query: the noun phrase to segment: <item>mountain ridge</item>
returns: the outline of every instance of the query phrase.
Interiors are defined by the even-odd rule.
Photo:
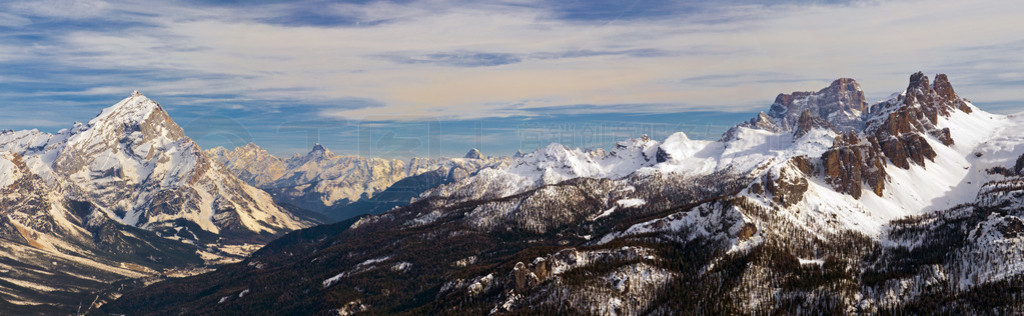
[[[481,170],[475,175],[425,191],[409,205],[333,226],[332,230],[301,231],[273,250],[211,273],[155,285],[151,290],[130,293],[106,308],[112,312],[188,311],[198,313],[274,310],[308,313],[521,313],[670,314],[680,311],[715,314],[981,313],[1018,313],[1023,311],[1019,281],[1024,279],[1024,238],[1020,233],[1022,177],[1018,171],[1024,156],[1024,116],[988,114],[955,95],[945,75],[936,76],[936,86],[916,72],[904,92],[871,106],[857,116],[820,117],[811,110],[792,106],[784,113],[799,115],[795,121],[763,114],[728,131],[719,141],[698,141],[678,132],[659,142],[645,137],[623,141],[611,153],[587,152],[555,144],[518,157],[506,166]],[[846,96],[856,96],[855,82],[839,80],[821,93],[794,94],[792,104],[831,105],[847,114],[864,106],[839,107]],[[180,300],[156,296],[167,291],[189,298]],[[259,287],[270,279],[276,288]]]
[[[0,215],[0,237],[6,242],[0,249],[5,275],[0,285],[0,296],[16,310],[54,304],[53,308],[67,310],[88,295],[98,305],[120,294],[117,290],[99,294],[93,293],[122,280],[159,279],[161,274],[184,274],[240,259],[258,245],[286,232],[310,226],[313,222],[301,218],[274,204],[269,194],[243,183],[217,162],[207,158],[161,106],[137,92],[102,111],[92,120],[52,134],[32,130],[0,132]]]
[[[345,219],[368,212],[381,212],[396,206],[408,204],[410,200],[428,187],[421,187],[429,183],[429,187],[474,174],[480,170],[503,165],[509,161],[507,157],[456,158],[412,158],[407,161],[346,155],[335,155],[322,145],[316,143],[307,154],[296,154],[289,158],[279,158],[271,155],[257,145],[250,144],[230,150],[219,147],[207,150],[206,155],[225,164],[234,173],[247,182],[272,194],[279,203],[288,204],[325,214],[338,220]],[[404,186],[400,189],[390,187],[401,180],[419,177],[422,183],[414,186]],[[444,174],[437,177],[420,176],[432,172]],[[390,190],[383,198],[376,198],[377,194]],[[400,190],[404,192],[395,195]]]

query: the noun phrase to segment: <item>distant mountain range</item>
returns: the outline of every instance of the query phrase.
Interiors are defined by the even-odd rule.
[[[19,314],[88,311],[95,314],[580,314],[1024,314],[1024,116],[988,114],[957,94],[946,76],[914,73],[905,89],[880,102],[869,102],[855,79],[841,78],[819,91],[780,94],[766,111],[730,129],[717,141],[695,140],[680,132],[659,141],[645,136],[620,141],[611,150],[580,150],[554,144],[512,157],[488,157],[473,149],[463,158],[394,160],[336,155],[318,144],[309,153],[281,159],[254,145],[201,151],[157,104],[136,93],[86,123],[54,134],[26,131],[0,133],[0,272],[0,311]],[[324,215],[340,222],[314,225]]]
[[[236,313],[353,314],[358,312],[424,314],[678,314],[1020,314],[1024,308],[1024,116],[988,114],[957,95],[945,74],[930,78],[916,72],[905,89],[880,102],[868,103],[857,81],[843,78],[819,91],[780,94],[768,111],[732,128],[717,141],[692,140],[680,132],[660,141],[643,137],[621,141],[609,152],[572,149],[555,144],[426,190],[407,205],[379,214],[296,231],[268,244],[250,258],[205,274],[162,282],[128,293],[102,310],[110,313]]]
[[[268,242],[292,230],[369,213],[380,213],[404,204],[431,187],[468,177],[483,168],[499,166],[510,161],[506,158],[487,158],[474,149],[472,158],[438,159],[414,159],[408,162],[349,156],[336,156],[319,144],[308,154],[285,159],[275,157],[253,144],[230,151],[220,148],[203,152],[157,103],[137,92],[105,110],[88,122],[51,134],[33,130],[0,132],[0,239],[5,240],[0,249],[0,313],[63,313],[99,306],[128,289],[165,278],[199,273],[222,264],[238,261]]]
[[[240,178],[252,185],[271,193],[279,204],[290,205],[320,213],[335,221],[347,219],[360,215],[381,213],[394,207],[406,205],[415,197],[429,188],[468,177],[483,169],[503,166],[511,160],[507,157],[485,157],[476,149],[471,150],[465,158],[413,158],[408,161],[336,155],[320,144],[315,145],[310,152],[283,159],[271,155],[265,150],[254,144],[250,144],[230,150],[219,147],[206,151],[207,156],[221,162]]]

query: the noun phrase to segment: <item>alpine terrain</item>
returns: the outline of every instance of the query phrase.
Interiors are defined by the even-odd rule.
[[[880,102],[868,102],[856,80],[843,78],[816,92],[781,93],[767,110],[727,131],[718,141],[693,140],[679,132],[659,141],[645,136],[621,141],[611,150],[584,151],[554,144],[496,165],[482,165],[421,192],[406,205],[385,212],[290,232],[242,260],[208,273],[159,282],[129,292],[100,309],[113,314],[517,314],[1021,314],[1024,307],[1024,116],[988,114],[957,94],[946,76],[914,73],[905,89]],[[46,263],[112,266],[71,258],[81,251],[107,251],[103,231],[116,231],[119,241],[146,236],[142,232],[203,237],[206,232],[228,240],[271,235],[306,224],[275,207],[269,197],[240,182],[220,164],[204,158],[155,105],[135,95],[86,124],[53,136],[32,132],[4,133],[4,205],[26,205],[4,208],[8,254],[29,258],[28,252],[53,254],[27,266],[5,261],[1,268],[27,275],[57,273]],[[211,153],[251,183],[301,191],[338,176],[317,177],[368,160],[336,158],[323,148],[282,162],[250,147]],[[429,169],[382,161],[365,176],[381,182],[347,192],[316,189],[323,202],[354,198],[389,186],[377,174],[396,179]],[[4,278],[4,293],[14,300],[30,286]],[[140,273],[126,265],[102,270],[110,274]],[[28,194],[41,186],[55,186],[44,194]]]
[[[313,222],[275,204],[270,195],[241,181],[220,163],[205,156],[201,150],[169,116],[162,106],[135,92],[86,123],[51,134],[33,130],[0,132],[0,280],[0,314],[66,314],[99,306],[125,289],[164,277],[194,274],[208,267],[239,260],[265,243],[287,232],[311,226]]]
[[[394,207],[407,205],[412,198],[435,186],[463,179],[474,174],[482,169],[502,166],[510,160],[506,157],[486,157],[474,148],[463,158],[413,158],[408,161],[337,155],[318,143],[306,154],[295,154],[292,158],[283,159],[276,157],[253,143],[229,151],[222,147],[210,149],[205,154],[223,163],[235,174],[249,184],[267,191],[281,204],[318,212],[334,220],[342,220],[365,214],[381,213]]]

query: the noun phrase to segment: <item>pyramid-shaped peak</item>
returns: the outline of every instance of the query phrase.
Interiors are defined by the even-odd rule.
[[[310,152],[305,157],[313,159],[318,159],[329,158],[334,157],[334,154],[328,149],[320,143],[315,143]]]
[[[131,125],[136,125],[140,124],[148,118],[155,112],[163,112],[162,107],[157,103],[151,100],[137,91],[133,91],[131,95],[114,105],[106,108],[96,117],[89,122],[90,125],[95,125],[103,121]]]

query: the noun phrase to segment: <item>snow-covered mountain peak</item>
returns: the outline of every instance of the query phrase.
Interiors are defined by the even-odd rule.
[[[61,185],[70,199],[93,202],[105,216],[127,225],[153,229],[179,225],[182,221],[191,222],[211,233],[231,231],[244,238],[265,232],[276,233],[303,227],[309,224],[276,206],[268,194],[243,183],[219,163],[205,156],[199,145],[189,138],[160,105],[139,93],[134,94],[104,110],[87,124],[76,124],[72,129],[53,134],[30,131],[21,131],[0,135],[0,149],[20,153],[31,170],[53,185]]]
[[[420,198],[441,196],[454,200],[467,200],[483,198],[495,198],[508,196],[541,186],[553,184],[576,178],[598,178],[621,179],[644,167],[656,165],[660,143],[644,135],[638,138],[621,141],[607,154],[602,150],[584,150],[577,148],[571,149],[555,142],[533,152],[514,158],[509,165],[497,168],[481,170],[477,175],[452,183],[437,187],[421,194]]]
[[[149,118],[156,112],[164,112],[163,107],[135,90],[131,95],[114,105],[103,109],[101,113],[89,122],[90,126],[106,123],[118,123],[128,125],[137,125]],[[165,112],[162,116],[167,116]]]
[[[820,91],[780,95],[769,113],[763,113],[731,129],[718,142],[693,140],[683,133],[673,134],[660,143],[646,138],[624,140],[606,155],[571,149],[558,144],[552,144],[516,159],[507,167],[480,172],[477,176],[427,192],[420,197],[443,196],[458,200],[503,197],[574,178],[602,178],[627,182],[668,177],[697,178],[726,173],[743,178],[754,178],[773,173],[766,181],[778,185],[797,183],[806,188],[790,192],[783,198],[775,192],[766,196],[796,213],[799,209],[826,208],[836,210],[837,216],[846,216],[841,225],[876,236],[881,226],[891,219],[942,207],[949,203],[970,202],[974,195],[948,194],[964,185],[971,186],[966,192],[976,192],[981,180],[964,180],[979,170],[969,168],[975,148],[1007,123],[1004,117],[982,112],[957,96],[945,76],[930,85],[926,77],[915,75],[907,92],[868,108],[858,83],[850,79],[839,79]],[[796,164],[802,172],[780,172],[786,164]],[[797,199],[797,191],[807,196]]]
[[[318,162],[324,160],[328,160],[334,158],[335,156],[331,151],[322,145],[318,143],[316,143],[307,154],[299,158],[296,162],[291,162],[297,165],[301,165],[310,162]]]

